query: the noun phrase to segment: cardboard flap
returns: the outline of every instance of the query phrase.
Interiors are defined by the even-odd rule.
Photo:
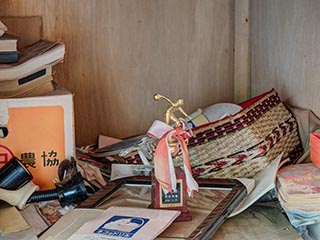
[[[310,133],[310,159],[316,166],[320,167],[320,133]]]

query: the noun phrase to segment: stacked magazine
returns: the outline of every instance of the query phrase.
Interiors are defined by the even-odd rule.
[[[320,170],[314,163],[306,163],[302,164],[290,165],[280,169],[277,176],[277,184],[278,198],[283,208],[287,214],[292,225],[296,227],[307,225],[320,221]]]

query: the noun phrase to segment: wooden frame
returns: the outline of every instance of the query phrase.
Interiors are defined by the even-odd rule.
[[[245,186],[236,180],[228,179],[197,179],[199,186],[199,192],[204,191],[203,189],[215,191],[227,190],[229,191],[226,195],[209,213],[200,224],[195,227],[189,236],[183,239],[200,239],[202,240],[211,238],[217,230],[229,215],[243,199],[247,195]],[[81,208],[98,208],[102,204],[108,201],[109,198],[117,191],[126,186],[151,186],[151,177],[133,177],[108,183],[108,184],[78,206]],[[166,239],[171,239],[167,235]]]

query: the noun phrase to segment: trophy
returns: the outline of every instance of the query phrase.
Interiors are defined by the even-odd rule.
[[[189,221],[193,219],[187,207],[187,194],[191,197],[193,196],[193,191],[198,191],[198,185],[192,176],[191,168],[187,144],[188,138],[192,137],[192,133],[188,126],[187,122],[181,118],[177,118],[175,112],[179,111],[186,119],[190,118],[182,108],[183,103],[183,99],[179,99],[175,102],[171,101],[168,97],[159,94],[155,94],[153,99],[158,100],[162,99],[166,100],[169,104],[165,114],[165,123],[157,120],[152,125],[148,132],[149,136],[157,137],[159,140],[154,155],[154,171],[152,177],[152,200],[150,208],[176,210],[182,211],[180,215],[175,221]],[[182,153],[184,164],[183,168],[174,166],[174,158]],[[171,122],[173,122],[173,126],[170,126]]]

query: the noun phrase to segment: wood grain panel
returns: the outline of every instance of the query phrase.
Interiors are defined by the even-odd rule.
[[[249,51],[250,47],[249,36],[249,0],[236,0],[235,3],[235,40],[234,68],[234,101],[237,103],[244,101],[249,98],[250,84],[250,77],[249,73],[250,69],[250,58]]]
[[[125,137],[137,134],[145,133],[155,119],[162,119],[167,105],[163,102],[154,102],[152,95],[157,92],[176,99],[182,96],[185,100],[185,110],[189,113],[199,107],[205,107],[217,102],[232,102],[234,87],[233,79],[234,15],[234,0],[123,0],[119,1],[105,0],[88,1],[84,0],[1,0],[0,16],[41,16],[43,20],[43,37],[54,40],[62,39],[66,46],[65,62],[56,66],[55,80],[75,94],[75,110],[76,144],[80,146],[95,142],[99,133],[115,137]]]
[[[292,105],[312,109],[320,116],[320,105],[319,101],[320,83],[319,79],[320,73],[320,30],[319,26],[320,18],[320,1],[308,0],[301,1],[299,0],[259,0],[255,1],[251,1],[251,60],[251,77],[252,95],[256,95],[271,88],[276,88],[282,99]]]

